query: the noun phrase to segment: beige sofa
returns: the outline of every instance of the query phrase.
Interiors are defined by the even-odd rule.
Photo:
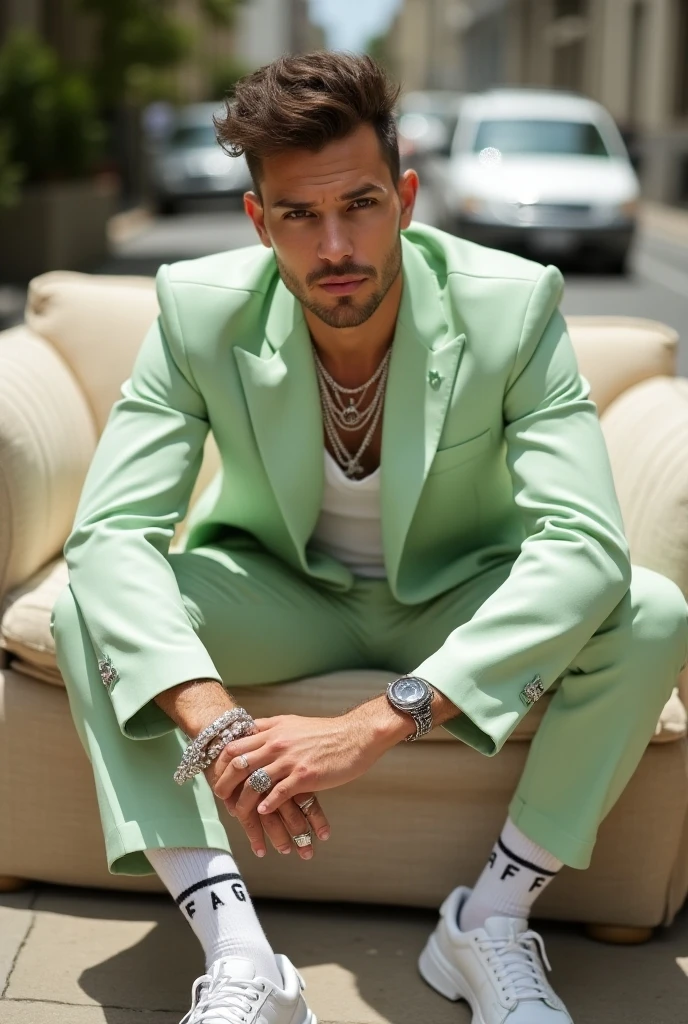
[[[108,874],[91,769],[71,721],[67,696],[55,664],[48,619],[53,601],[67,579],[60,552],[71,526],[82,482],[97,440],[146,329],[158,311],[151,279],[109,278],[57,272],[37,277],[30,287],[25,324],[0,334],[0,817],[0,888],[13,888],[28,880],[143,891],[164,891],[156,876],[117,876]],[[436,906],[451,885],[472,883],[489,853],[528,753],[529,742],[548,703],[547,696],[534,707],[497,758],[483,757],[439,729],[420,744],[398,746],[361,780],[324,797],[334,834],[310,864],[272,854],[259,863],[220,804],[221,815],[252,892],[262,895]],[[582,372],[590,380],[607,440],[634,560],[667,574],[688,592],[688,380],[675,379],[676,333],[661,324],[642,320],[580,317],[569,320]],[[686,724],[687,678],[667,705],[636,774],[601,829],[591,868],[584,872],[566,868],[537,904],[537,915],[618,928],[594,933],[623,942],[647,938],[653,925],[669,925],[688,892],[688,784]],[[257,716],[289,709],[298,713],[333,714],[384,685],[387,674],[359,671],[238,694]],[[210,478],[217,463],[212,440],[194,496]]]

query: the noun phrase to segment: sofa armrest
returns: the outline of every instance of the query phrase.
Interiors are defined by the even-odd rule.
[[[688,422],[688,379],[677,377],[654,377],[629,389],[617,398],[601,416],[601,425],[604,433],[633,563],[655,570],[673,580],[688,598]]]
[[[24,581],[44,564],[59,553],[71,528],[85,475],[96,446],[96,432],[89,408],[70,370],[48,343],[23,325],[0,333],[0,598],[11,588]]]

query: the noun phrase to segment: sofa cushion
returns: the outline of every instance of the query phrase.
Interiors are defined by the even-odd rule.
[[[69,366],[80,384],[91,409],[99,434],[103,428],[113,404],[119,397],[121,385],[130,375],[137,352],[148,329],[158,315],[158,305],[153,278],[90,275],[76,272],[54,271],[36,277],[30,282],[25,315],[28,326],[51,343]]]
[[[660,322],[638,318],[603,316],[568,316],[567,323],[581,373],[591,385],[591,394],[600,414],[624,391],[646,379],[660,375],[671,376],[676,373],[678,333]]]
[[[661,573],[672,579],[688,597],[688,433],[688,379],[657,377],[637,385],[616,399],[601,418],[633,562]]]
[[[50,615],[57,597],[68,580],[66,564],[61,558],[37,574],[25,586],[15,589],[7,598],[0,623],[0,643],[13,657],[12,668],[21,674],[59,686],[65,685],[56,664],[54,644],[50,629]],[[232,693],[239,704],[246,703],[256,718],[267,717],[287,710],[293,714],[333,716],[382,691],[393,676],[391,672],[371,671],[346,671],[287,683],[245,688],[233,688]],[[686,712],[676,689],[661,715],[653,742],[666,742],[686,736]],[[528,741],[532,739],[557,687],[556,683],[545,696],[534,705],[510,737],[510,741]],[[427,737],[428,741],[450,741],[454,738],[444,729],[436,729]]]

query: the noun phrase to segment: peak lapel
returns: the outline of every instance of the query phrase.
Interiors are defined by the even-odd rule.
[[[323,455],[324,441],[318,389],[309,335],[301,307],[279,279],[272,299],[261,353],[257,355],[237,346],[235,354],[258,447],[274,493],[303,568],[307,568],[305,546],[315,526],[321,505],[324,482]]]
[[[385,560],[390,585],[395,588],[403,548],[427,474],[435,454],[454,387],[454,383],[465,342],[465,334],[454,335],[445,318],[437,278],[413,245],[402,237],[404,278],[402,298],[393,345],[384,409],[381,464],[381,507]]]

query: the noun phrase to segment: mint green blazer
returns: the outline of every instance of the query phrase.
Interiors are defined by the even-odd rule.
[[[587,382],[581,378],[559,305],[564,282],[559,270],[472,244],[416,223],[403,233],[403,292],[394,341],[384,410],[381,464],[381,510],[385,565],[393,598],[406,605],[425,602],[501,562],[514,561],[510,575],[470,621],[458,627],[417,670],[463,710],[446,728],[487,755],[498,751],[528,709],[520,692],[538,675],[546,689],[560,676],[630,587],[630,560],[604,442]],[[195,677],[222,678],[189,622],[167,555],[175,526],[186,514],[208,430],[214,431],[223,470],[193,510],[184,546],[189,550],[233,533],[238,544],[258,544],[312,580],[346,591],[355,580],[343,563],[309,548],[323,494],[323,427],[310,339],[301,307],[280,280],[272,252],[257,246],[161,267],[156,280],[161,315],[150,329],[105,428],[88,474],[66,551],[72,589],[98,656],[115,667],[108,690],[122,732],[133,737],[162,734],[175,726],[154,703],[139,714],[159,691]]]

